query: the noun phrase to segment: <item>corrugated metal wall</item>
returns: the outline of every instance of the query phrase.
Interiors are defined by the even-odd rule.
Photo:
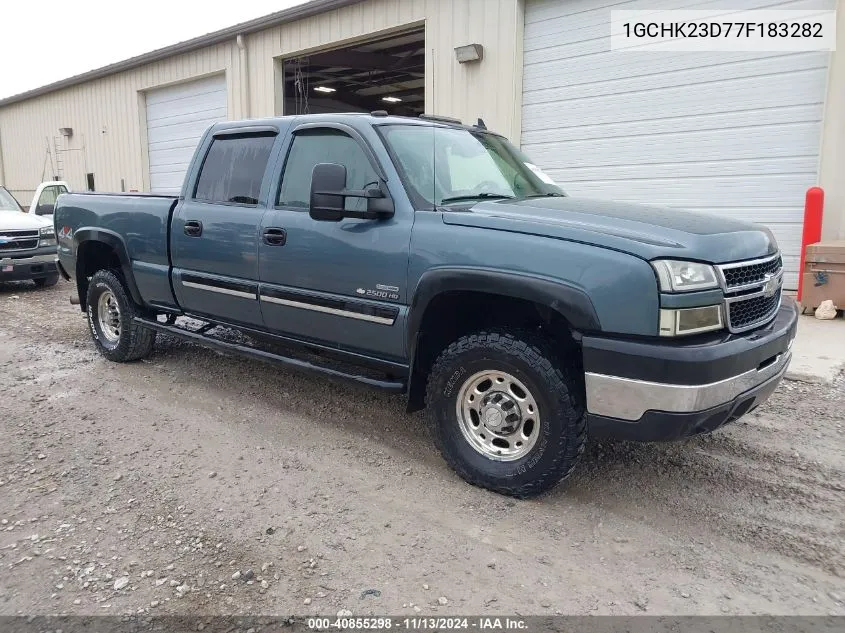
[[[252,34],[247,38],[250,74],[250,99],[253,116],[270,116],[281,113],[281,95],[274,93],[278,84],[274,60],[358,41],[374,33],[386,33],[425,23],[426,36],[426,112],[455,116],[470,123],[482,116],[489,127],[519,139],[519,95],[522,69],[521,48],[523,11],[518,0],[369,0],[310,18]],[[476,64],[457,64],[453,48],[472,43],[484,45],[484,61]]]
[[[146,189],[147,173],[143,90],[209,74],[226,73],[229,89],[228,106],[230,118],[240,116],[240,109],[231,87],[239,78],[237,46],[233,42],[206,48],[18,103],[0,108],[0,138],[2,142],[6,185],[20,199],[27,200],[43,177],[50,179],[54,174],[68,181],[73,189],[85,189],[85,173],[94,173],[97,190],[120,191],[122,178],[126,189]],[[58,131],[63,127],[73,128],[73,136],[65,139]]]
[[[216,73],[226,73],[228,92],[228,114],[230,118],[263,117],[280,113],[278,58],[340,45],[378,34],[426,24],[426,111],[433,113],[456,116],[470,122],[482,116],[488,126],[518,140],[520,127],[522,13],[521,0],[368,0],[358,3],[246,36],[248,81],[243,81],[236,40],[213,46],[0,108],[0,140],[3,150],[3,177],[8,188],[21,199],[27,199],[43,177],[62,176],[75,189],[84,189],[86,173],[94,173],[98,190],[120,191],[122,178],[126,189],[146,190],[149,186],[143,90]],[[460,65],[455,61],[454,47],[477,42],[485,47],[485,59],[479,64]],[[61,127],[73,127],[73,136],[68,140],[58,134]],[[54,174],[57,162],[61,163],[61,173]],[[51,146],[52,166],[47,151]]]

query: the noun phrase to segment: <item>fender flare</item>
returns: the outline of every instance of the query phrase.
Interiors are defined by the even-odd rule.
[[[564,316],[572,327],[579,332],[601,331],[601,326],[595,308],[585,291],[563,281],[527,274],[504,272],[499,270],[463,267],[433,268],[422,275],[416,288],[410,307],[407,324],[407,348],[409,352],[408,411],[412,412],[423,408],[423,379],[417,366],[417,351],[421,325],[428,306],[437,296],[449,291],[473,291],[532,301],[548,307]]]
[[[467,268],[450,268],[433,268],[422,275],[416,288],[410,307],[408,319],[408,348],[413,356],[415,340],[427,308],[434,298],[443,293],[453,291],[473,291],[532,301],[550,308],[564,316],[574,329],[580,332],[601,330],[600,322],[594,307],[586,292],[563,281],[526,274],[514,273],[491,269]]]
[[[84,244],[90,242],[99,242],[111,247],[116,254],[120,262],[121,271],[130,295],[135,303],[139,305],[145,305],[137,286],[131,264],[128,248],[122,236],[111,230],[94,227],[95,228],[82,228],[74,232],[73,240],[76,263],[76,279],[80,302],[80,306],[84,309],[85,301],[83,294],[83,284],[87,284],[87,279],[78,273],[81,262],[78,255],[80,247]]]

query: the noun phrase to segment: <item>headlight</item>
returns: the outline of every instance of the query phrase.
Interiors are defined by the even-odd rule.
[[[683,292],[715,288],[719,286],[714,268],[708,264],[670,260],[659,260],[651,263],[657,274],[661,291],[666,292]]]
[[[659,332],[660,336],[674,336],[687,335],[722,329],[723,325],[722,316],[722,309],[720,305],[680,309],[660,309],[660,315]]]
[[[55,232],[53,227],[45,227],[40,229],[40,237],[39,246],[43,247],[48,246],[56,246]]]

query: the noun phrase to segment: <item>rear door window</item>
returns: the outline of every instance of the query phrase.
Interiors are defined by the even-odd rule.
[[[263,177],[275,139],[274,134],[227,136],[214,139],[207,153],[198,178],[194,196],[195,200],[218,203],[253,206],[258,204]]]

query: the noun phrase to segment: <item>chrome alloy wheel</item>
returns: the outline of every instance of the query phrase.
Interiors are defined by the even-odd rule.
[[[540,433],[540,422],[538,406],[533,396],[521,381],[506,372],[488,370],[474,374],[463,385],[457,397],[456,411],[462,434],[472,447],[487,458],[497,461],[515,461],[527,455],[535,445]]]
[[[98,303],[97,314],[99,327],[103,336],[109,343],[114,344],[118,342],[121,334],[120,309],[114,294],[110,291],[106,290],[99,296]]]

